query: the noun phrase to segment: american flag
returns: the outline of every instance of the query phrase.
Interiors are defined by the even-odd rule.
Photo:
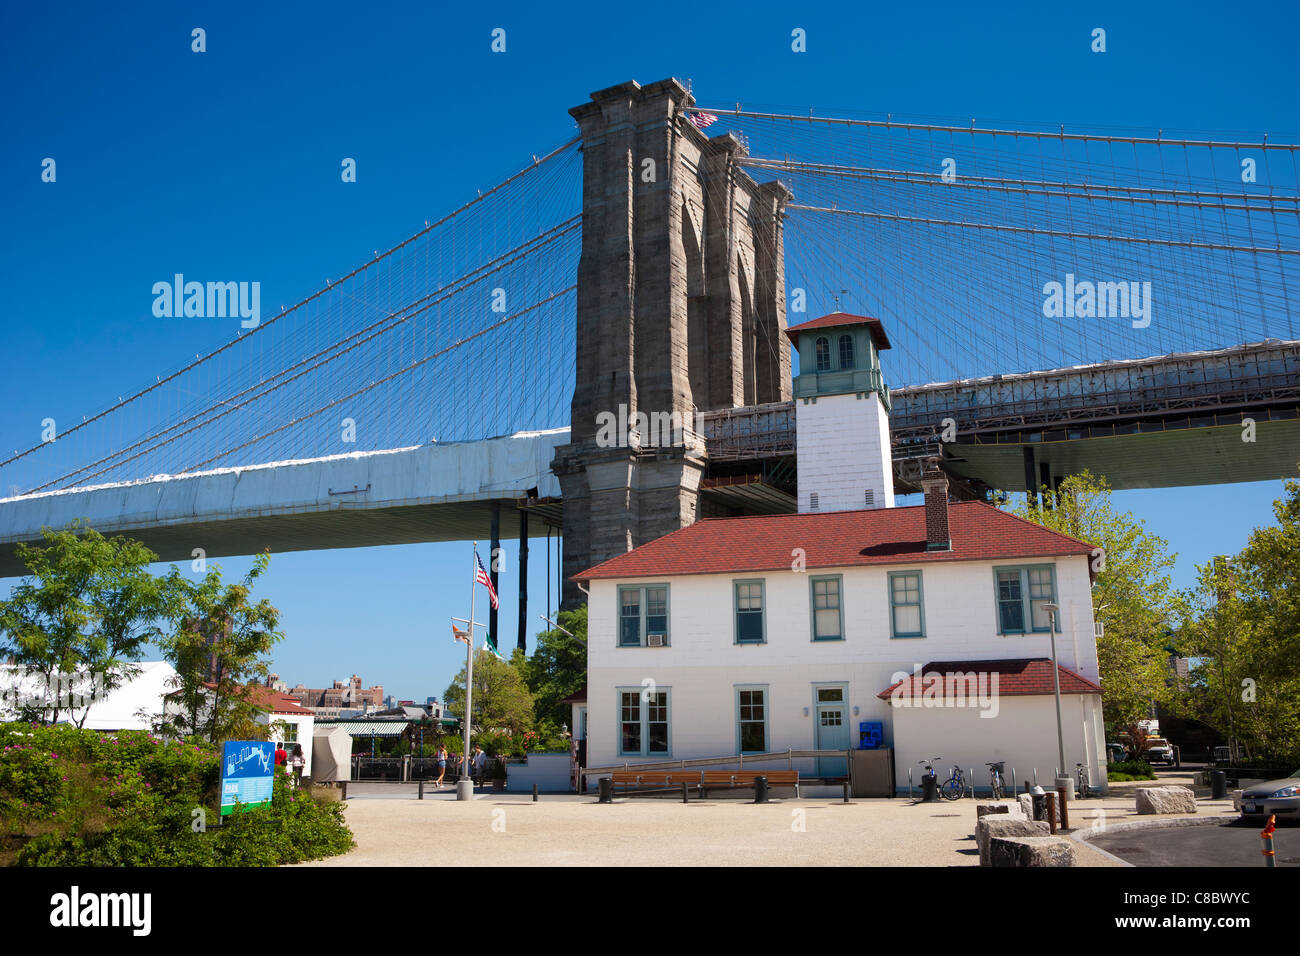
[[[718,120],[717,116],[713,114],[705,112],[696,112],[688,115],[689,121],[699,129],[703,130]]]
[[[476,582],[485,585],[488,592],[492,609],[498,609],[498,597],[492,583],[489,575],[482,563],[481,559],[475,551],[476,565],[477,565],[476,574]]]

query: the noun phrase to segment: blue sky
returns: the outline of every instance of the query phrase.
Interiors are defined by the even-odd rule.
[[[1004,125],[1053,123],[1299,138],[1293,48],[1300,17],[1294,4],[1228,10],[1219,4],[953,5],[922,9],[900,5],[695,4],[690,6],[493,4],[466,10],[411,3],[327,3],[283,5],[182,4],[10,6],[0,16],[0,73],[7,100],[0,118],[0,288],[9,374],[0,377],[0,423],[8,448],[35,442],[43,417],[74,420],[231,337],[219,320],[155,319],[151,282],[178,271],[211,276],[261,275],[264,303],[292,303],[516,170],[574,133],[567,111],[594,90],[628,79],[690,78],[701,103],[892,112],[897,116]],[[276,652],[276,668],[287,680],[316,686],[355,673],[404,697],[440,696],[460,660],[445,619],[466,611],[469,547],[455,544],[276,555],[262,591],[282,609],[287,639]],[[1118,494],[1180,553],[1179,583],[1189,583],[1193,563],[1240,548],[1252,527],[1269,521],[1281,482]],[[515,636],[515,559],[510,553],[502,583],[505,644]],[[545,609],[544,548],[534,547],[530,617]],[[345,155],[358,159],[358,182],[341,184],[338,164]],[[1090,31],[1107,29],[1107,54],[1090,53]],[[39,180],[43,157],[57,160],[57,183]],[[192,28],[206,29],[207,53],[191,53]],[[807,31],[807,53],[791,53],[790,32]],[[507,53],[488,48],[495,27],[506,29]],[[220,561],[232,576],[248,566],[244,559]]]

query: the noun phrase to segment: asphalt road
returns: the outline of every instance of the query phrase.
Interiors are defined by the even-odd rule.
[[[1089,841],[1095,846],[1105,850],[1136,866],[1239,867],[1263,867],[1261,831],[1264,825],[1263,820],[1252,820],[1249,824],[1230,823],[1221,825],[1157,828],[1100,834]],[[1273,837],[1278,867],[1300,867],[1300,826],[1279,825]]]

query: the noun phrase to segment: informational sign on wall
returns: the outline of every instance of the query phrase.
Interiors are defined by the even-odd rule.
[[[272,799],[275,743],[271,742],[255,741],[226,741],[223,748],[221,790],[221,816],[234,812],[237,803],[241,810],[269,805]]]

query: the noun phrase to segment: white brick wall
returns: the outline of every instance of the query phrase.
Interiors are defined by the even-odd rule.
[[[931,661],[1051,657],[1049,635],[999,636],[997,629],[993,567],[1032,564],[1055,564],[1062,631],[1056,638],[1060,663],[1095,681],[1098,676],[1087,557],[995,562],[936,562],[928,564],[726,575],[694,575],[655,579],[592,582],[589,609],[588,690],[588,762],[591,767],[638,762],[618,755],[617,687],[641,688],[647,679],[670,691],[670,745],[672,758],[708,757],[736,752],[735,686],[762,683],[769,687],[769,747],[807,749],[814,747],[812,711],[815,683],[848,683],[847,707],[854,746],[859,721],[883,721],[886,746],[894,743],[895,714],[877,695],[902,674]],[[996,736],[999,741],[970,741],[963,751],[967,760],[1015,759],[1018,745],[1032,766],[1039,762],[1037,737],[1043,736],[1055,753],[1055,723],[1051,697],[1043,697],[1037,706],[1016,705],[1016,713],[1035,713],[1024,727],[1016,720],[979,719],[971,732]],[[618,584],[668,582],[669,647],[619,648],[617,644]],[[888,571],[921,568],[925,638],[890,638]],[[844,641],[811,641],[809,577],[842,574]],[[733,580],[764,579],[766,644],[735,645]],[[1100,734],[1100,715],[1067,732],[1067,763],[1088,759],[1095,783],[1100,780],[1095,736]],[[922,756],[945,755],[942,741],[923,738],[906,742],[909,748],[939,747]],[[1013,742],[1027,735],[1037,741],[1032,751]],[[899,763],[903,782],[907,765]]]
[[[798,508],[800,512],[864,509],[864,490],[871,489],[874,494],[874,507],[893,507],[894,501],[888,417],[878,396],[871,392],[861,399],[855,394],[818,396],[815,402],[796,401],[796,429],[798,472]],[[817,509],[811,509],[810,496],[815,493],[819,499]]]

